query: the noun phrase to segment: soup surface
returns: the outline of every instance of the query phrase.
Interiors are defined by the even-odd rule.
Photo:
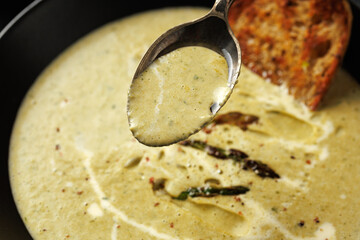
[[[138,77],[132,82],[129,94],[128,105],[128,113],[130,128],[136,138],[141,142],[149,146],[169,145],[184,139],[188,137],[211,120],[219,108],[218,106],[223,103],[230,93],[230,89],[227,82],[227,67],[226,60],[220,55],[209,49],[202,47],[184,47],[162,56],[156,60]]]
[[[127,94],[133,74],[143,54],[157,37],[171,27],[204,15],[209,10],[196,8],[175,8],[150,11],[129,17],[102,27],[77,42],[54,61],[39,77],[25,98],[14,126],[10,149],[10,173],[12,189],[20,214],[34,239],[269,239],[310,240],[360,239],[360,217],[359,191],[360,173],[360,87],[347,73],[340,69],[326,98],[322,109],[312,113],[288,95],[285,88],[272,85],[243,67],[239,81],[228,101],[210,124],[187,140],[167,147],[150,148],[139,143],[129,131],[127,116]]]

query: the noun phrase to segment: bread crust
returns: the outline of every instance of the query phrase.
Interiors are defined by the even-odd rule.
[[[325,4],[323,0],[236,0],[229,10],[229,23],[241,46],[243,64],[266,80],[278,85],[286,84],[290,94],[313,110],[318,108],[323,97],[328,89],[332,79],[344,56],[350,38],[352,17],[351,9],[347,0],[327,0]]]

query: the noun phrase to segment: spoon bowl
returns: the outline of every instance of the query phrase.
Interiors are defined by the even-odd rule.
[[[213,117],[227,101],[236,83],[240,73],[241,59],[241,53],[239,44],[228,23],[228,11],[233,1],[231,0],[217,0],[211,10],[204,16],[196,20],[179,25],[169,30],[160,36],[150,47],[143,57],[134,75],[132,83],[129,90],[128,99],[127,111],[130,129],[137,140],[142,143],[149,146],[160,146],[169,145],[185,139],[197,132],[205,125],[211,121],[211,117],[200,116],[201,121],[196,121],[182,129],[180,134],[166,140],[160,140],[159,130],[154,131],[154,124],[149,125],[141,122],[155,122],[152,120],[139,118],[139,114],[144,115],[143,111],[138,111],[144,106],[145,100],[140,100],[141,104],[133,104],[134,100],[130,99],[140,99],[133,96],[144,97],[136,93],[138,87],[143,84],[142,80],[138,80],[138,78],[144,79],[143,73],[149,69],[151,64],[157,59],[177,49],[190,46],[198,46],[207,48],[216,52],[225,59],[228,69],[228,75],[224,82],[227,86],[227,90],[223,93],[221,97],[211,103],[210,105],[204,106],[208,112]],[[154,134],[158,136],[156,141],[150,140],[141,133],[147,132],[146,136],[150,136],[154,139]],[[153,111],[159,112],[158,104]],[[170,115],[162,118],[168,120]],[[166,129],[172,133],[174,129]],[[162,93],[158,93],[161,95],[160,103],[162,100]],[[144,87],[141,87],[141,91],[144,91]],[[206,94],[214,94],[207,91]],[[191,115],[195,113],[186,112]],[[155,97],[157,93],[151,95]],[[156,85],[155,82],[150,85]],[[210,82],[204,82],[206,85]],[[159,85],[163,86],[164,82]],[[175,89],[175,86],[170,86]],[[146,101],[153,101],[149,99]],[[136,120],[132,117],[135,116]]]

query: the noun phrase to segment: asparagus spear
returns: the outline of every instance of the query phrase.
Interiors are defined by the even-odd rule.
[[[239,150],[235,149],[226,150],[218,147],[212,146],[203,141],[195,140],[187,140],[180,142],[181,145],[191,147],[200,150],[205,151],[209,155],[222,160],[232,159],[234,161],[242,163],[242,168],[245,170],[251,170],[257,175],[263,178],[280,178],[280,176],[272,169],[267,165],[257,160],[251,160],[247,154]]]
[[[180,193],[177,197],[173,197],[173,199],[180,200],[185,200],[189,197],[212,197],[220,195],[231,196],[242,194],[244,194],[249,191],[249,188],[242,186],[235,186],[233,187],[220,188],[208,187],[191,187],[187,189],[187,190]]]
[[[238,112],[228,112],[230,113],[221,114],[215,117],[213,121],[214,124],[218,125],[223,124],[227,124],[236,126],[240,128],[244,131],[246,131],[248,127],[248,125],[256,123],[258,123],[259,119],[258,117],[253,115],[245,114]]]

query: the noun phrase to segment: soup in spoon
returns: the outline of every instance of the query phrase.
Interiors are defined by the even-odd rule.
[[[213,118],[219,107],[224,102],[231,91],[227,81],[228,77],[226,60],[222,56],[211,50],[203,47],[184,47],[169,53],[157,59],[138,77],[133,80],[129,93],[128,104],[128,113],[130,129],[138,140],[146,145],[155,146],[168,145],[184,139],[200,129]]]

